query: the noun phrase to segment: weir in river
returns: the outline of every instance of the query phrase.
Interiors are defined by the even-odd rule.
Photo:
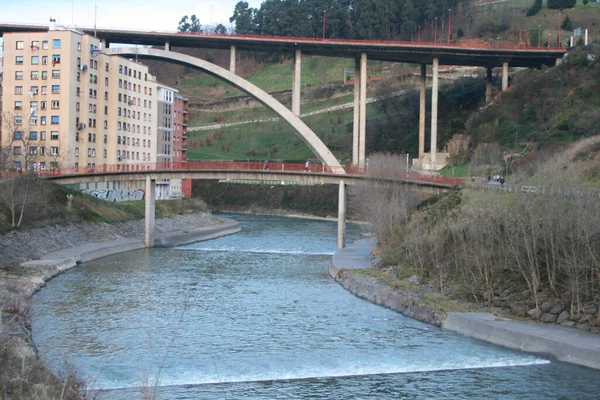
[[[507,398],[530,399],[551,398],[596,399],[600,389],[600,372],[494,346],[422,323],[355,297],[332,280],[326,271],[336,247],[336,223],[327,221],[234,215],[243,224],[240,234],[172,249],[139,250],[95,260],[68,271],[53,280],[35,297],[32,309],[33,337],[42,358],[59,371],[67,360],[103,399],[140,399],[140,385],[166,399],[265,399],[420,398],[437,399],[460,398]],[[359,237],[359,227],[348,225],[348,241]]]

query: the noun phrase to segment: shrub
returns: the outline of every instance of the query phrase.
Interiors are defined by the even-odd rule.
[[[542,0],[534,0],[534,4],[530,7],[526,15],[529,16],[527,17],[536,15],[541,9],[542,7]]]
[[[577,0],[548,0],[547,5],[548,9],[560,9],[571,8],[575,7],[576,3]]]

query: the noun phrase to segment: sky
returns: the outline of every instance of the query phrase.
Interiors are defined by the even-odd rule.
[[[0,0],[0,23],[21,23],[48,24],[50,18],[55,19],[58,25],[93,27],[95,21],[98,28],[117,28],[137,30],[170,31],[176,31],[179,22],[184,15],[190,16],[194,14],[199,18],[201,25],[215,26],[220,23],[229,29],[232,25],[228,20],[233,14],[234,7],[240,0],[103,0]],[[263,0],[246,0],[250,7],[259,8]]]
[[[182,16],[196,14],[202,25],[209,25],[216,26],[219,22],[229,28],[231,26],[229,19],[233,14],[234,7],[238,0],[91,0],[0,0],[0,22],[47,24],[51,17],[55,19],[59,25],[73,25],[85,27],[94,27],[95,6],[97,6],[96,21],[96,27],[113,28],[125,28],[137,30],[166,30],[175,31]],[[246,0],[251,7],[260,7],[262,0]]]

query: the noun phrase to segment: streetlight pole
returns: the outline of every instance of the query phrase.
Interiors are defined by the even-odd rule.
[[[561,21],[560,22],[561,17],[561,13],[559,11],[558,16],[558,26],[557,43],[557,47],[560,47],[560,37]]]
[[[417,42],[420,43],[421,41],[421,26],[418,26],[417,35]]]
[[[538,25],[538,49],[541,45],[541,25],[542,24]]]
[[[452,15],[452,11],[453,10],[449,9],[448,22],[448,35],[447,41],[449,45],[451,41],[451,31]]]
[[[323,13],[323,22],[322,37],[323,41],[325,39],[326,27],[326,10],[324,10]]]

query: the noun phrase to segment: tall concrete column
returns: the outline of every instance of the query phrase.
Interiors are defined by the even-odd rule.
[[[430,147],[431,159],[431,169],[436,169],[437,163],[437,127],[438,105],[438,84],[439,62],[439,58],[433,58],[432,83],[432,89],[431,120],[431,143]]]
[[[360,93],[360,61],[357,59],[355,59],[354,78],[354,88],[353,111],[353,131],[352,164],[355,166],[357,166],[359,162],[359,135],[360,113],[359,107]]]
[[[235,74],[236,64],[236,47],[233,45],[231,45],[230,48],[230,69],[229,67],[230,72]]]
[[[365,164],[366,126],[366,101],[367,93],[366,95],[367,83],[367,54],[362,52],[360,62],[360,89],[359,108],[360,112],[359,121],[359,167],[364,168]]]
[[[292,92],[292,111],[295,116],[299,117],[300,115],[301,84],[301,50],[296,48],[294,60],[294,72]]]
[[[420,85],[420,99],[419,122],[419,151],[418,155],[420,160],[422,160],[424,152],[426,114],[426,64],[421,64]]]
[[[492,68],[488,67],[486,70],[486,87],[485,98],[486,104],[489,104],[492,100],[492,92],[493,88],[492,81]]]
[[[508,88],[508,62],[503,62],[502,71],[502,91],[506,91]]]
[[[170,51],[170,42],[168,41],[166,41],[164,47],[164,48],[166,51]]]
[[[150,176],[147,176],[146,181],[145,206],[145,246],[148,248],[153,247],[154,243],[155,223],[155,195],[156,189],[155,180],[151,179]]]
[[[338,213],[338,228],[337,245],[339,251],[345,247],[345,231],[346,209],[346,189],[345,185],[344,180],[340,180],[339,185]]]

